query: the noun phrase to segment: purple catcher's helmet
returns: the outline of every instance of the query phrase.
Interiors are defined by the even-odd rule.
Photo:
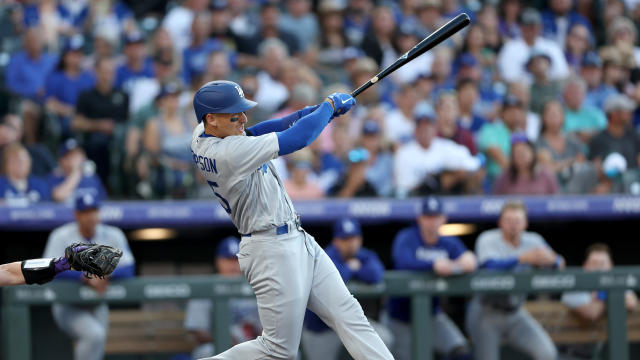
[[[246,99],[240,86],[234,82],[223,80],[212,81],[202,86],[196,93],[193,100],[193,104],[198,122],[201,122],[207,113],[239,113],[247,111],[257,105],[256,102]]]

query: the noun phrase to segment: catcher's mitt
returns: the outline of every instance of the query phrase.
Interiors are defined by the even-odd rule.
[[[65,249],[65,256],[72,269],[79,271],[83,271],[86,277],[91,278],[90,274],[101,278],[110,275],[114,270],[123,254],[122,250],[107,245],[91,244],[84,244],[76,243],[69,246]]]

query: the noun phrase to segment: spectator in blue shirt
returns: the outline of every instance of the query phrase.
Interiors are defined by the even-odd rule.
[[[62,143],[59,150],[59,166],[49,175],[48,180],[52,193],[52,199],[58,202],[71,203],[75,198],[88,193],[100,200],[106,200],[106,192],[103,185],[95,171],[95,165],[92,161],[88,161],[84,152],[76,140],[71,138]]]
[[[440,228],[448,220],[443,210],[441,201],[435,197],[428,197],[423,200],[421,212],[417,219],[417,225],[401,230],[394,240],[392,254],[395,268],[399,270],[409,270],[425,272],[432,272],[439,276],[448,276],[472,272],[476,270],[477,266],[475,255],[467,249],[458,237],[440,235]],[[433,337],[435,351],[451,359],[470,359],[470,351],[468,343],[459,329],[436,302],[434,308],[433,333],[428,335]],[[411,352],[412,346],[410,302],[410,298],[390,298],[388,305],[390,319],[390,328],[397,338],[392,351],[396,360],[408,360],[413,358]]]
[[[574,24],[581,24],[587,27],[590,33],[594,33],[589,20],[572,9],[573,1],[569,0],[550,0],[549,4],[550,8],[542,13],[543,36],[552,40],[561,46],[564,47],[566,37],[569,31]]]
[[[48,184],[40,178],[30,175],[31,169],[31,159],[26,149],[19,143],[13,143],[5,147],[3,151],[2,162],[4,169],[4,175],[0,176],[0,204],[4,204],[10,206],[27,206],[38,202],[50,200],[50,190]]]
[[[125,45],[124,48],[125,62],[119,66],[116,71],[114,88],[120,88],[126,92],[129,92],[133,85],[132,83],[138,78],[153,78],[154,74],[152,60],[147,54],[145,40],[142,34],[138,32],[131,32],[125,36],[124,41]]]
[[[37,136],[40,118],[42,113],[41,104],[44,98],[45,92],[45,82],[47,77],[53,70],[56,64],[56,57],[51,54],[43,52],[43,44],[39,28],[28,28],[25,32],[23,39],[23,45],[24,49],[12,55],[5,71],[5,83],[6,87],[11,93],[25,99],[21,104],[22,115],[25,123],[25,141],[30,144],[38,141]]]
[[[191,43],[183,52],[183,65],[182,78],[185,84],[191,84],[192,78],[202,74],[206,69],[210,54],[215,51],[222,49],[222,45],[219,40],[208,38],[211,31],[211,15],[207,12],[196,14],[192,23],[191,38]]]
[[[381,283],[383,279],[384,267],[376,253],[371,250],[362,247],[362,236],[361,227],[358,221],[352,218],[342,218],[335,223],[333,232],[334,236],[332,242],[325,250],[327,254],[331,259],[345,282],[353,280],[371,284]],[[306,360],[332,360],[337,358],[341,347],[341,343],[337,335],[316,315],[307,309],[305,317],[302,339],[302,347]],[[385,328],[370,320],[372,325],[387,345],[391,336]]]
[[[73,37],[66,43],[58,63],[56,70],[48,76],[46,83],[45,90],[46,106],[47,110],[58,118],[62,137],[65,138],[72,135],[70,127],[71,119],[75,111],[75,107],[78,96],[82,91],[89,89],[95,85],[95,77],[91,72],[82,70],[81,65],[83,58],[82,49],[84,45],[84,39],[78,35]]]
[[[56,64],[56,57],[51,54],[43,52],[43,46],[41,36],[38,28],[33,27],[26,29],[23,40],[23,50],[13,54],[5,71],[6,85],[9,90],[15,94],[37,102],[41,102],[45,94],[45,80],[54,68]]]

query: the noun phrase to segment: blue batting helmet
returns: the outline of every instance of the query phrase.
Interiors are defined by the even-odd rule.
[[[196,93],[193,100],[193,104],[196,114],[198,122],[201,122],[206,114],[211,113],[239,113],[247,111],[257,105],[256,102],[246,99],[240,86],[234,82],[223,80],[212,81],[202,86]]]

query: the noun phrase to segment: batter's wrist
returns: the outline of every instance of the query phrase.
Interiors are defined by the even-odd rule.
[[[328,102],[332,107],[332,111],[335,112],[335,104],[332,102],[334,101],[329,98],[327,98],[326,97],[325,102]]]

